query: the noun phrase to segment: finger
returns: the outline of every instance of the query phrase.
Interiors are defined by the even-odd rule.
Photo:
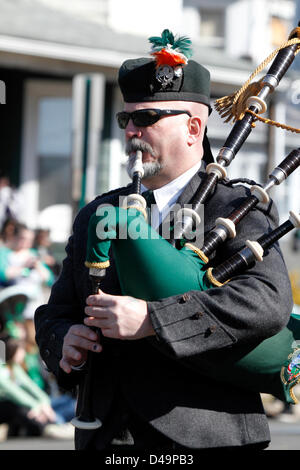
[[[84,322],[85,324],[91,327],[94,327],[102,330],[104,328],[110,327],[112,326],[112,322],[111,319],[105,318],[100,318],[91,316],[86,318],[85,317]]]
[[[102,326],[103,319],[99,319],[91,316],[84,319],[84,323],[89,326],[92,327],[96,328],[101,329],[103,325]]]
[[[76,336],[92,340],[92,341],[96,341],[98,338],[98,334],[89,328],[81,324],[82,325],[73,325],[70,329],[66,336],[66,338]]]
[[[118,297],[119,296],[112,295],[105,293],[99,289],[99,293],[96,295],[90,295],[87,299],[86,301],[87,305],[91,305],[91,306],[95,305],[100,306],[114,306],[116,303],[116,297]]]
[[[67,360],[64,357],[60,360],[59,364],[60,368],[66,373],[68,374],[69,373],[72,371],[71,366]]]
[[[91,341],[82,337],[76,336],[74,335],[69,338],[65,343],[63,347],[63,354],[67,353],[69,347],[73,348],[75,350],[71,350],[72,358],[76,360],[79,359],[75,353],[76,350],[77,354],[79,352],[81,353],[88,350],[95,351],[95,348],[100,351],[101,346],[99,342],[93,341]],[[97,335],[96,336],[98,339]]]
[[[63,357],[65,357],[70,364],[74,365],[74,362],[82,361],[82,353],[76,348],[70,345],[69,345],[63,348]]]
[[[108,328],[102,328],[102,333],[104,337],[116,339],[122,339],[122,338],[118,330],[114,328],[110,327],[106,327]]]
[[[100,318],[107,318],[111,313],[106,306],[88,306],[90,307],[85,307],[85,313],[86,315],[95,317]]]

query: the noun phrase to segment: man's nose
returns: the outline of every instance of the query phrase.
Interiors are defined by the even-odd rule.
[[[134,125],[131,119],[129,119],[129,121],[125,129],[125,136],[127,140],[132,139],[130,138],[136,137],[141,138],[142,136],[142,129]]]

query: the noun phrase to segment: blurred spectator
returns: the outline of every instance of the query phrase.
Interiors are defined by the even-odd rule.
[[[65,424],[75,416],[75,399],[68,394],[64,394],[57,388],[56,380],[49,380],[49,375],[42,364],[38,348],[35,342],[35,332],[33,320],[34,310],[41,304],[45,302],[43,290],[43,286],[52,284],[54,275],[47,262],[52,266],[51,259],[46,257],[44,249],[48,249],[49,234],[46,230],[47,237],[38,237],[38,243],[43,249],[33,249],[34,237],[34,231],[17,222],[14,226],[12,241],[7,245],[0,246],[0,283],[3,287],[0,297],[4,299],[0,306],[2,334],[9,338],[8,349],[13,351],[13,363],[7,362],[7,367],[2,367],[0,371],[0,422],[10,422],[10,435],[16,434],[21,426],[26,434],[35,435],[40,435],[47,432],[48,437],[52,431],[54,437],[70,437],[70,429],[56,426]],[[17,403],[12,401],[8,389],[11,393],[15,391],[17,395],[24,398],[24,402]],[[38,408],[39,413],[37,415],[32,402],[39,398],[43,401]],[[9,372],[15,377],[18,383],[13,385],[8,379],[12,378]],[[33,397],[25,397],[25,388]],[[51,425],[50,416],[54,417],[55,426]],[[13,290],[8,298],[3,293]],[[47,429],[45,432],[45,423],[48,415]],[[19,301],[10,302],[12,298]],[[9,351],[8,358],[12,355]],[[31,402],[32,408],[28,409]],[[25,301],[21,302],[24,296]],[[15,419],[11,420],[14,415]]]
[[[22,312],[18,313],[6,311],[6,309],[2,309],[2,305],[0,305],[0,311],[3,318],[3,332],[8,335],[19,340],[26,340],[26,331],[24,322],[24,318]]]
[[[54,278],[52,271],[43,263],[38,258],[37,253],[33,250],[34,232],[21,224],[16,227],[16,233],[10,249],[4,246],[0,247],[0,286],[5,287],[12,285],[17,285],[24,290],[25,289],[31,300],[28,301],[23,314],[24,318],[33,318],[35,309],[45,301],[42,289],[43,285],[51,286],[53,282]]]
[[[21,220],[21,217],[23,205],[22,200],[20,194],[16,189],[11,186],[9,178],[0,171],[0,230],[4,223],[7,218],[12,218],[17,220]]]
[[[43,375],[43,368],[38,348],[35,341],[35,330],[34,323],[32,319],[26,319],[24,322],[25,332],[26,330],[25,352],[23,366],[26,371],[32,380],[43,390],[48,392],[46,379]]]
[[[26,333],[25,352],[23,366],[24,368],[32,380],[42,389],[47,393],[51,400],[51,407],[55,410],[57,417],[57,421],[61,423],[68,422],[74,417],[75,413],[76,402],[74,398],[66,392],[62,393],[57,385],[56,379],[54,375],[46,372],[44,367],[42,364],[38,348],[35,341],[35,329],[33,320],[29,319],[25,319],[25,326]]]
[[[7,218],[4,222],[2,226],[2,228],[0,232],[0,244],[5,246],[9,248],[11,248],[19,223],[18,221],[12,218]]]
[[[44,263],[53,271],[54,275],[58,275],[60,271],[60,267],[52,253],[51,249],[50,230],[44,229],[37,229],[35,233],[34,248],[36,251],[40,260]]]
[[[49,396],[39,388],[23,369],[22,364],[25,354],[25,349],[22,341],[9,337],[2,338],[6,345],[6,364],[0,364],[0,423],[9,423],[9,436],[16,436],[22,434],[29,436],[40,436],[44,435],[49,437],[70,438],[72,434],[72,430],[68,427],[61,425],[62,420],[56,413],[52,407]]]
[[[12,289],[15,291],[14,287],[8,287],[2,291],[0,297],[6,299],[0,303],[0,315],[2,311],[3,335],[12,339],[16,339],[21,342],[24,348],[24,356],[21,364],[24,370],[35,384],[48,395],[51,401],[51,405],[56,414],[56,421],[59,423],[65,423],[70,421],[75,415],[75,408],[76,402],[73,396],[61,391],[58,386],[54,375],[48,372],[43,365],[35,339],[35,329],[33,319],[24,319],[22,313],[25,308],[19,308],[23,295],[13,295]],[[6,296],[2,294],[6,291],[10,291],[10,295]]]

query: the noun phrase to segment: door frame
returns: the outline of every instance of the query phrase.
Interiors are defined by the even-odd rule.
[[[39,157],[37,151],[38,123],[38,106],[39,100],[43,97],[68,97],[72,98],[72,82],[54,80],[30,79],[25,82],[24,95],[22,142],[20,177],[20,189],[24,202],[24,213],[21,219],[31,228],[36,228],[39,214],[38,202],[40,186],[39,175]]]

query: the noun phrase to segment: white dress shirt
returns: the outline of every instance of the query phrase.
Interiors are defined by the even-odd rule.
[[[160,188],[154,190],[153,193],[155,200],[156,204],[151,207],[151,223],[152,227],[156,230],[167,215],[181,194],[188,183],[191,179],[199,170],[201,165],[201,161],[200,161],[192,167],[174,180]],[[149,190],[142,183],[141,188],[142,192]]]

